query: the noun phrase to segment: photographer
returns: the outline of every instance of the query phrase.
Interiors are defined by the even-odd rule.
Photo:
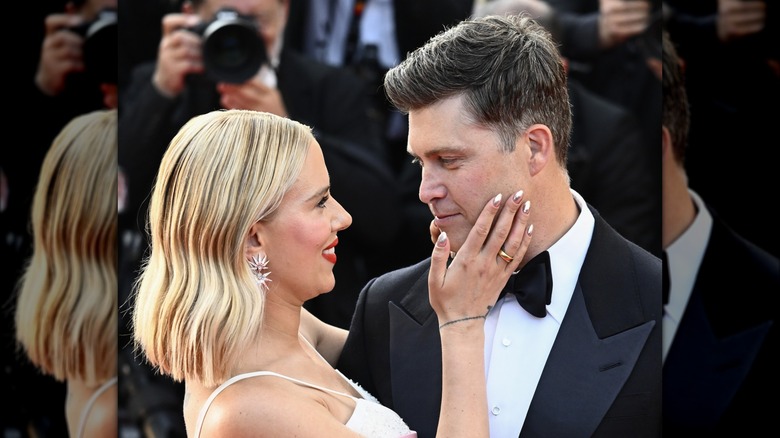
[[[119,163],[125,172],[128,184],[127,217],[121,219],[127,227],[143,236],[148,198],[161,157],[177,130],[192,117],[219,108],[260,110],[290,118],[311,126],[322,149],[330,173],[331,191],[354,217],[354,225],[339,234],[338,261],[333,271],[339,280],[332,292],[307,303],[309,310],[326,322],[343,327],[349,326],[358,292],[374,273],[366,269],[368,257],[383,257],[397,238],[399,220],[397,204],[396,183],[385,155],[381,134],[369,111],[370,105],[364,83],[349,69],[325,65],[283,46],[284,31],[288,16],[289,0],[200,0],[184,2],[181,13],[166,14],[162,20],[162,35],[156,60],[136,65],[120,96]],[[261,39],[267,61],[247,79],[238,81],[209,69],[213,62],[219,63],[219,50],[212,52],[209,28],[236,17],[222,19],[220,14],[227,8],[252,23]],[[122,274],[134,279],[134,271],[129,268]],[[132,34],[143,29],[127,29]],[[139,7],[130,2],[126,8]]]
[[[116,12],[117,0],[83,0],[79,2],[67,2],[64,13],[56,13],[48,15],[45,20],[45,37],[42,44],[39,63],[34,78],[34,83],[39,93],[47,97],[73,97],[72,102],[68,102],[83,113],[101,106],[115,109],[117,101],[116,48],[117,43]]]

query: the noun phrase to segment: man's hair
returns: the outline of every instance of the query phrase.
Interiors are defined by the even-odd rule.
[[[133,332],[136,346],[142,350],[151,364],[177,381],[194,378],[206,386],[215,386],[228,378],[234,364],[250,343],[257,342],[261,327],[264,298],[251,273],[245,258],[245,242],[250,229],[256,222],[271,219],[300,174],[307,154],[315,140],[309,127],[289,119],[267,113],[245,110],[218,110],[191,118],[174,137],[161,162],[150,204],[148,223],[151,240],[151,251],[136,285],[136,295],[133,310]]]
[[[663,31],[662,40],[663,49],[662,62],[662,90],[663,96],[662,123],[670,132],[675,159],[680,163],[684,162],[687,144],[690,119],[689,105],[686,91],[683,65],[675,46],[668,33]]]
[[[565,167],[570,139],[572,117],[564,65],[558,49],[549,32],[526,15],[492,16],[467,19],[431,38],[425,45],[410,53],[406,59],[386,73],[384,85],[389,101],[403,113],[423,108],[442,100],[460,95],[464,97],[466,110],[476,123],[494,130],[498,134],[504,151],[513,151],[518,135],[534,124],[544,124],[551,130],[559,164]]]

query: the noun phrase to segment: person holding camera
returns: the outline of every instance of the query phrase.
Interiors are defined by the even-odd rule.
[[[80,98],[67,103],[71,105],[89,105],[82,113],[102,107],[114,109],[117,105],[117,79],[115,47],[117,43],[117,0],[82,0],[67,2],[63,13],[53,13],[45,17],[45,36],[41,46],[40,59],[35,73],[34,82],[38,91],[45,96],[52,97],[72,95]],[[102,105],[94,103],[102,101]]]

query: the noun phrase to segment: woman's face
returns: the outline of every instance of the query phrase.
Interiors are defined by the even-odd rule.
[[[260,234],[261,251],[267,256],[269,277],[272,281],[269,285],[271,292],[284,290],[304,301],[331,290],[335,285],[333,268],[337,260],[336,252],[337,232],[345,229],[351,225],[352,221],[351,215],[330,195],[330,180],[321,149],[317,141],[312,141],[300,175],[291,189],[286,193],[280,206],[270,220],[261,223]]]

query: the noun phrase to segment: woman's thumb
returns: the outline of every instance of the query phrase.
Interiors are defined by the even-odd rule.
[[[447,268],[447,264],[450,253],[450,243],[446,233],[447,232],[441,231],[434,246],[431,262],[431,266],[429,274],[429,279],[439,286],[443,284]]]

